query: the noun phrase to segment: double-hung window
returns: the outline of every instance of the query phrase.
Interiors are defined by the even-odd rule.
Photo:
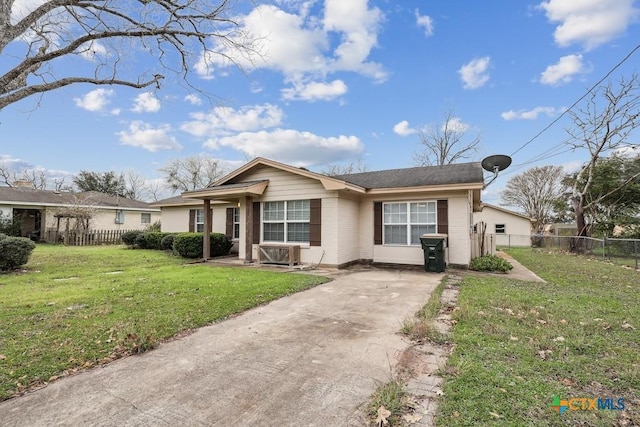
[[[204,232],[204,209],[198,209],[196,210],[195,221],[195,232]]]
[[[141,213],[141,224],[151,224],[151,214],[149,213]]]
[[[236,207],[237,208],[233,208],[233,227],[232,238],[235,239],[239,239],[240,233],[240,209]]]
[[[309,242],[310,204],[309,200],[295,200],[291,201],[264,202],[263,207],[263,241],[268,242],[288,242],[305,243]]]
[[[437,228],[436,209],[436,201],[419,201],[417,202],[405,202],[383,203],[383,212],[384,244],[393,245],[420,245],[420,235],[428,233],[436,233]]]

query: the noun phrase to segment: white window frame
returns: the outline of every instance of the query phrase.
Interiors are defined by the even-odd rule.
[[[411,246],[413,247],[420,246],[420,242],[411,243],[412,232],[412,226],[433,226],[434,234],[437,233],[437,201],[433,200],[411,200],[409,201],[397,201],[383,202],[382,211],[382,227],[383,245],[390,246]],[[433,222],[411,222],[411,204],[422,204],[426,203],[433,206]],[[403,222],[385,222],[385,207],[390,205],[405,205],[406,207],[405,217]],[[386,226],[406,226],[406,242],[403,243],[397,242],[390,243],[386,242]],[[427,213],[431,213],[431,211],[427,211]]]
[[[204,209],[196,209],[194,221],[194,232],[200,232],[198,233],[204,232]]]
[[[232,219],[233,224],[232,239],[237,241],[240,237],[240,208],[236,207],[234,208],[233,209],[233,221]]]
[[[145,224],[146,225],[151,224],[151,214],[149,213],[141,213],[141,224]],[[145,218],[148,218],[148,221],[145,221]]]
[[[116,224],[124,224],[125,220],[125,211],[120,209],[116,210],[114,222]]]
[[[280,200],[276,201],[262,202],[261,211],[261,240],[265,243],[282,243],[303,244],[301,245],[309,244],[309,240],[304,241],[292,240],[289,239],[289,224],[307,224],[308,228],[307,232],[310,240],[310,199],[300,199],[298,200],[292,200],[284,201]],[[284,230],[284,235],[283,240],[266,240],[264,237],[265,224],[283,224]],[[266,206],[270,203],[283,203],[283,219],[265,220]],[[298,202],[302,202],[306,203],[306,209],[303,207],[303,219],[291,219],[288,217],[289,213],[289,204]]]
[[[506,234],[506,224],[495,224],[495,234]],[[501,228],[501,231],[499,231],[499,228]]]

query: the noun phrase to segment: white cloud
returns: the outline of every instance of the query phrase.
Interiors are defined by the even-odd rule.
[[[531,110],[517,110],[519,111],[510,110],[501,114],[501,117],[505,120],[533,120],[537,119],[540,114],[544,114],[551,117],[563,111],[563,109],[558,109],[554,107],[541,107],[536,107]]]
[[[344,95],[348,90],[347,85],[341,80],[335,80],[329,83],[319,82],[304,83],[300,82],[294,82],[292,88],[286,88],[281,91],[284,99],[291,100],[295,100],[314,101],[319,100],[328,101]]]
[[[194,94],[189,94],[185,96],[184,100],[188,102],[192,105],[200,105],[203,103],[202,102],[201,98]]]
[[[420,15],[419,10],[415,9],[416,22],[418,26],[423,28],[425,32],[425,37],[429,37],[433,35],[433,20],[427,15]]]
[[[481,87],[486,84],[489,79],[487,71],[490,64],[490,59],[489,55],[484,57],[475,59],[462,66],[458,71],[464,84],[463,87],[466,89],[476,89]]]
[[[457,117],[452,117],[447,123],[442,124],[442,131],[446,129],[451,132],[460,133],[464,133],[469,129],[470,125],[463,123],[461,119]]]
[[[417,130],[412,128],[409,126],[409,122],[405,120],[402,121],[397,123],[393,128],[393,132],[401,136],[408,136],[417,132]]]
[[[169,125],[163,124],[155,127],[141,121],[134,121],[130,123],[128,131],[122,131],[117,133],[122,144],[142,148],[151,152],[156,152],[162,150],[179,150],[183,148],[178,142],[174,136],[170,135],[171,129]]]
[[[539,5],[546,13],[547,18],[552,22],[559,23],[554,33],[555,42],[560,46],[564,47],[574,44],[581,44],[587,51],[614,39],[622,34],[632,22],[638,18],[639,10],[634,7],[634,0],[548,0]]]
[[[579,160],[575,160],[563,164],[561,165],[563,169],[566,174],[569,174],[577,172],[583,168],[584,162]]]
[[[640,146],[636,145],[627,145],[629,146],[624,146],[614,150],[613,154],[624,157],[635,157],[639,155],[640,155]]]
[[[79,48],[77,52],[84,58],[90,61],[95,61],[97,57],[101,56],[103,57],[108,55],[108,51],[106,47],[101,43],[97,41],[92,41],[85,44]]]
[[[271,104],[246,106],[237,110],[227,107],[215,107],[208,113],[203,112],[191,113],[190,115],[193,120],[185,123],[181,126],[181,130],[199,137],[211,137],[228,135],[235,132],[240,132],[260,130],[279,126],[282,122],[284,114],[280,108]]]
[[[149,112],[158,112],[161,107],[161,103],[156,97],[154,93],[150,92],[143,92],[136,96],[133,107],[132,106],[131,111],[138,113]]]
[[[236,135],[209,140],[204,146],[214,149],[225,147],[229,147],[242,152],[249,157],[261,156],[298,166],[306,166],[319,165],[341,161],[361,153],[363,149],[363,145],[358,137],[352,136],[324,137],[308,132],[286,129],[276,129],[271,131],[249,132],[243,132]]]
[[[584,68],[582,60],[584,58],[579,54],[574,54],[561,57],[557,64],[551,65],[546,68],[544,72],[541,73],[540,81],[542,84],[554,86],[568,83],[572,81],[574,75],[584,72]]]
[[[89,92],[83,96],[79,98],[73,98],[77,106],[86,110],[94,112],[100,112],[110,103],[110,99],[113,95],[114,91],[110,89],[99,88]]]
[[[308,14],[310,3],[281,1],[276,5],[260,5],[246,15],[235,18],[242,31],[259,40],[256,47],[260,55],[252,58],[234,51],[227,45],[216,45],[213,50],[224,55],[202,54],[194,68],[202,78],[211,78],[233,65],[228,58],[234,58],[236,64],[246,69],[265,68],[281,72],[287,81],[295,80],[302,81],[317,80],[333,72],[349,71],[365,75],[377,81],[384,81],[388,75],[381,65],[367,60],[370,52],[377,44],[377,36],[383,16],[378,8],[370,8],[365,0],[325,0],[325,14],[322,20]]]

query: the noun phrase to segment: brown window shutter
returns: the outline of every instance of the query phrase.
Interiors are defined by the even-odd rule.
[[[189,212],[189,216],[188,231],[190,232],[194,232],[195,230],[196,209],[190,209]]]
[[[448,200],[437,200],[437,232],[443,234],[448,234]]]
[[[321,246],[321,199],[310,199],[310,224],[309,228],[310,232],[310,246]]]
[[[382,245],[383,242],[382,239],[383,226],[382,221],[382,202],[374,202],[374,245]]]
[[[261,221],[260,208],[260,202],[253,202],[253,244],[260,244],[260,225]]]
[[[210,208],[208,214],[209,223],[211,227],[211,232],[213,232],[213,210],[214,209]]]
[[[233,232],[234,208],[227,208],[226,211],[226,219],[225,234],[228,239],[232,239],[233,235]]]

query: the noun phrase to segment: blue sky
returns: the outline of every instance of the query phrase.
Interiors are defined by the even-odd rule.
[[[571,123],[566,116],[524,148],[520,148],[562,113],[640,43],[640,5],[635,0],[457,1],[276,0],[240,5],[234,16],[244,29],[261,37],[262,56],[249,63],[240,58],[244,73],[217,59],[193,55],[194,84],[216,97],[208,98],[168,78],[159,89],[140,90],[118,87],[73,86],[18,102],[0,111],[0,162],[14,167],[44,169],[49,176],[77,173],[81,170],[101,171],[134,169],[149,180],[162,177],[157,169],[171,159],[203,153],[219,159],[230,169],[257,155],[319,171],[328,164],[347,163],[361,158],[371,170],[414,166],[413,153],[420,148],[416,131],[441,124],[446,110],[455,112],[456,125],[481,138],[481,147],[474,161],[493,154],[513,154],[513,166],[488,188],[483,198],[489,203],[498,203],[498,193],[509,176],[536,165],[553,164],[574,168],[588,155],[561,149]],[[611,75],[615,78],[635,72],[640,58],[639,51]],[[564,152],[544,160],[535,160],[550,149]],[[135,51],[128,58],[135,68]],[[105,53],[96,45],[96,55]]]

